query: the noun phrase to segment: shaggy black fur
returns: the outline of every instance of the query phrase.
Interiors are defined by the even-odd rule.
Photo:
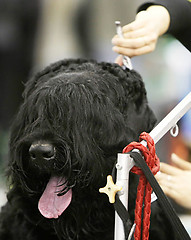
[[[2,209],[0,217],[0,240],[40,240],[44,239],[85,240],[113,239],[114,219],[114,212],[113,205],[109,203],[106,195],[99,193],[99,188],[105,186],[107,175],[111,173],[117,154],[130,142],[138,139],[139,134],[143,131],[149,132],[154,126],[155,118],[147,102],[145,87],[139,74],[133,70],[124,70],[116,64],[84,60],[80,59],[74,60],[70,59],[55,63],[34,76],[27,84],[23,95],[24,100],[12,127],[10,143],[10,153],[9,172],[10,189],[8,196],[8,202]],[[63,177],[67,187],[60,183],[63,187],[57,194],[62,196],[68,193],[72,188],[72,201],[66,210],[56,219],[48,219],[42,216],[38,209],[38,202],[51,176],[58,176]],[[150,239],[158,240],[173,239],[170,227],[155,203],[153,207],[151,221]],[[137,182],[137,177],[131,175],[129,205],[132,221],[136,189],[133,185]],[[48,150],[42,148],[48,145]],[[42,155],[41,149],[46,150]]]

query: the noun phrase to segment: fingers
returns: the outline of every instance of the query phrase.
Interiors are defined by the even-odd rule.
[[[140,29],[144,27],[145,24],[144,19],[145,15],[145,11],[141,12],[139,12],[136,16],[136,17],[135,21],[132,22],[126,25],[122,28],[124,35],[127,32],[133,32]],[[143,19],[142,17],[143,15]]]
[[[164,193],[169,197],[175,200],[176,201],[179,197],[179,193],[175,190],[172,188],[171,188],[168,186],[161,185],[161,187]]]
[[[124,56],[120,55],[115,59],[115,63],[119,64],[121,67],[123,64],[123,57]]]
[[[135,39],[147,36],[149,35],[147,31],[147,29],[143,28],[139,29],[135,31],[125,32],[124,33],[123,35],[125,39]]]
[[[122,28],[124,37],[127,38],[137,38],[145,36],[150,36],[148,35],[152,34],[151,29],[153,27],[151,23],[150,25],[150,20],[147,16],[146,11],[141,11],[143,12],[139,12],[136,16],[136,20],[131,23],[126,25]]]
[[[151,45],[152,43],[156,42],[156,37],[154,34],[149,36],[144,36],[136,38],[130,39],[132,38],[123,38],[123,39],[116,36],[112,39],[112,44],[117,45],[119,47],[132,48],[134,49],[143,47],[147,45]]]
[[[163,163],[160,164],[160,172],[155,176],[162,189],[167,196],[171,198],[179,204],[185,207],[190,209],[191,207],[191,197],[190,199],[191,193],[191,187],[189,183],[190,183],[191,175],[191,163],[185,161],[174,154],[172,154],[171,159],[172,157],[172,162],[177,166],[170,166],[169,164]]]
[[[130,57],[136,56],[144,54],[149,53],[155,50],[157,41],[158,40],[158,36],[155,31],[151,31],[147,28],[142,27],[140,29],[140,25],[135,27],[130,27],[136,22],[132,22],[134,23],[125,26],[123,32],[124,38],[120,38],[116,34],[112,40],[112,44],[115,46],[112,49],[113,51],[118,53],[119,54],[126,55]],[[135,29],[136,27],[139,29]],[[129,30],[133,29],[132,31]]]
[[[160,185],[162,189],[167,196],[171,198],[179,204],[183,206],[184,207],[191,209],[191,188],[189,183],[191,178],[191,173],[188,171],[182,171],[181,169],[182,174],[178,175],[170,175],[163,173],[159,173],[155,175],[156,179]]]
[[[174,181],[173,176],[169,175],[165,173],[160,172],[156,174],[155,177],[160,184],[164,184],[166,186],[169,184],[167,183]]]
[[[140,11],[136,16],[135,20],[131,23],[126,25],[122,28],[124,39],[120,39],[116,35],[111,41],[115,45],[112,50],[120,54],[126,55],[130,57],[136,56],[148,53],[154,51],[157,43],[157,41],[160,35],[167,31],[169,25],[170,19],[168,12],[164,7],[160,6],[151,6],[145,11]]]
[[[184,160],[179,157],[175,154],[174,153],[171,155],[171,159],[174,164],[179,168],[183,170],[191,170],[191,163]]]
[[[155,48],[156,47],[155,43],[151,43],[153,44],[143,46],[141,47],[136,48],[126,47],[120,47],[114,46],[112,49],[113,51],[118,53],[124,55],[131,57],[137,56],[148,53],[152,52]]]
[[[174,199],[176,199],[178,197],[178,193],[176,189],[176,177],[174,176],[163,173],[160,173],[155,176],[162,189],[166,195]]]
[[[171,175],[177,175],[182,174],[183,170],[187,171],[191,170],[191,163],[188,162],[180,158],[175,154],[173,153],[171,156],[171,158],[172,162],[177,166],[172,166],[168,164],[164,163],[160,163],[160,171],[166,174]]]
[[[172,176],[177,175],[183,173],[181,172],[183,171],[175,167],[165,163],[160,163],[160,170],[161,172],[166,174],[169,175],[174,175]]]

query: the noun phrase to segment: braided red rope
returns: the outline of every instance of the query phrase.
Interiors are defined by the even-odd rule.
[[[149,238],[150,219],[151,211],[151,197],[152,189],[141,169],[135,166],[130,170],[134,173],[140,175],[139,182],[137,189],[137,195],[135,211],[135,219],[136,227],[134,235],[135,240],[140,240],[141,238],[141,225],[142,213],[143,201],[144,203],[143,221],[142,240],[148,240]],[[160,166],[160,162],[158,157],[156,156],[155,149],[154,141],[153,140],[149,134],[145,132],[143,132],[140,136],[139,141],[146,140],[147,144],[147,148],[140,143],[136,142],[131,143],[123,149],[123,153],[131,152],[134,148],[139,149],[142,153],[144,157],[145,161],[154,175],[159,171]]]

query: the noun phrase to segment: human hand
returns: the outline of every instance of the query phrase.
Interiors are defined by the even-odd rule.
[[[172,154],[171,158],[172,162],[175,166],[171,166],[165,163],[161,163],[160,168],[160,172],[155,176],[165,194],[171,198],[180,205],[186,208],[191,209],[191,163],[187,162],[184,160],[180,158],[175,154]]]
[[[135,21],[127,25],[122,28],[124,38],[121,38],[117,35],[113,36],[112,43],[114,46],[112,49],[114,52],[131,57],[140,55],[148,53],[154,51],[159,36],[165,33],[168,29],[170,22],[170,16],[166,8],[162,6],[154,5],[156,6],[150,6],[146,11],[142,11],[137,14]],[[118,60],[115,61],[118,62]]]

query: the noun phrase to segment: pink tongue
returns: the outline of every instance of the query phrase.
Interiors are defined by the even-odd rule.
[[[58,218],[64,211],[69,205],[71,201],[72,197],[72,190],[70,189],[67,193],[62,196],[57,196],[58,192],[62,190],[65,186],[64,185],[60,186],[58,186],[62,184],[62,182],[66,182],[64,181],[66,180],[58,177],[53,176],[55,177],[51,177],[40,199],[38,204],[38,208],[42,215],[47,218]]]

